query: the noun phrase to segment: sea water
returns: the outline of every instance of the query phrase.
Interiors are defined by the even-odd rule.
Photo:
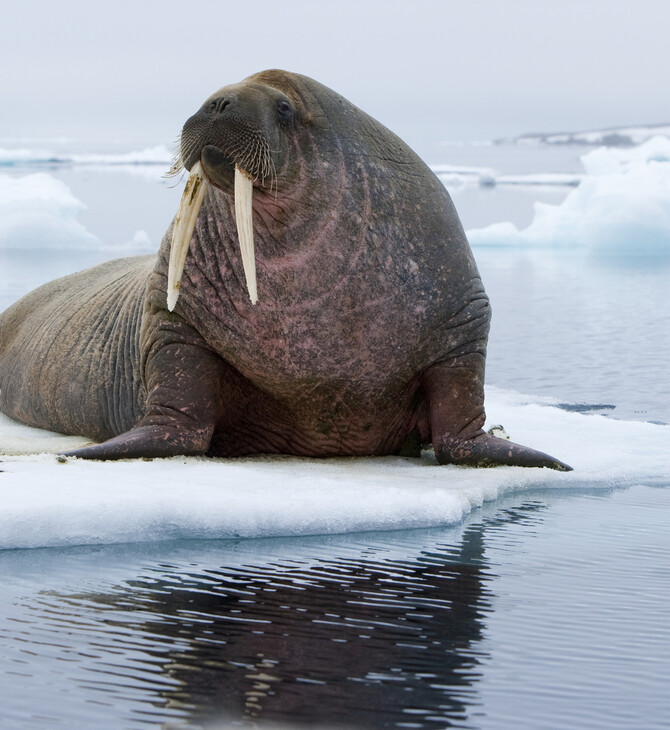
[[[164,462],[116,465],[58,464],[52,456],[7,456],[1,464],[0,571],[5,588],[0,599],[0,725],[13,728],[68,727],[229,727],[276,723],[290,727],[662,728],[670,717],[670,630],[667,619],[670,506],[670,431],[657,423],[670,423],[668,256],[661,245],[604,248],[589,241],[564,245],[485,241],[492,224],[512,223],[522,237],[538,218],[538,200],[562,226],[579,179],[559,186],[548,172],[583,176],[582,148],[449,147],[430,160],[446,182],[466,227],[481,239],[474,251],[494,312],[487,363],[490,414],[523,440],[539,438],[544,448],[577,467],[570,475],[515,469],[473,471],[391,460],[315,464],[308,461]],[[116,256],[155,249],[177,206],[181,190],[162,178],[163,165],[139,164],[138,157],[44,161],[31,151],[0,169],[8,191],[0,203],[0,298],[2,308],[44,281]],[[612,177],[591,183],[601,203],[617,184],[626,193],[628,170],[602,170]],[[496,183],[504,175],[526,176],[545,172],[545,184]],[[64,232],[74,236],[76,247],[44,246]],[[0,427],[3,437],[22,437],[6,420]],[[656,230],[664,231],[663,202],[655,210]],[[635,184],[648,187],[653,200],[655,177],[641,177]],[[24,180],[22,203],[8,180]],[[47,202],[55,215],[39,218]]]

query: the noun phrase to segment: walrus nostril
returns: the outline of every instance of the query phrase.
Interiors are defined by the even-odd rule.
[[[227,106],[231,103],[230,98],[222,97],[217,99],[212,100],[208,105],[207,110],[210,112],[219,114],[223,112]]]

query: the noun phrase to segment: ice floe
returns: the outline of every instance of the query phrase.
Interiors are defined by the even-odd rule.
[[[528,398],[512,392],[488,388],[488,411],[492,423],[502,423],[513,439],[547,451],[572,464],[575,470],[569,473],[514,467],[479,469],[437,466],[428,455],[419,460],[396,457],[315,460],[286,457],[259,457],[234,460],[179,457],[149,461],[89,462],[74,459],[60,464],[53,453],[84,443],[85,439],[57,435],[28,428],[0,415],[0,491],[0,549],[153,541],[185,538],[193,539],[288,536],[427,527],[457,523],[472,510],[507,493],[540,489],[603,489],[641,484],[665,484],[670,470],[670,427],[564,411],[545,399]]]
[[[534,133],[524,134],[514,138],[505,138],[496,142],[500,144],[515,144],[521,146],[553,145],[626,146],[642,144],[652,137],[659,135],[670,136],[670,124],[619,127],[578,132],[544,133]]]
[[[467,185],[478,185],[482,187],[507,186],[549,187],[564,186],[570,187],[578,185],[585,176],[580,173],[554,173],[502,174],[491,167],[459,166],[442,164],[430,166],[432,170],[447,188],[452,188]]]
[[[84,204],[74,196],[65,183],[46,173],[41,172],[18,177],[0,174],[0,248],[89,248],[99,246],[99,241],[76,218],[85,208]]]
[[[164,144],[138,150],[121,153],[81,153],[47,150],[36,148],[0,148],[0,167],[24,167],[29,165],[40,166],[62,166],[81,165],[104,166],[153,165],[169,166],[172,162],[174,155]]]
[[[520,229],[510,222],[496,223],[485,228],[468,231],[468,238],[473,246],[517,246],[580,247],[601,252],[639,254],[660,253],[666,256],[670,251],[670,138],[657,136],[637,147],[626,149],[597,148],[580,158],[586,174],[577,187],[570,191],[560,206],[537,202],[533,221],[526,229]]]

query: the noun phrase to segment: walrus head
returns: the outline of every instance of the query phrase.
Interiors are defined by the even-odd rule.
[[[208,183],[234,195],[237,229],[248,292],[253,305],[257,300],[256,276],[252,218],[252,200],[254,185],[270,191],[276,189],[278,172],[282,172],[291,146],[289,140],[299,114],[295,103],[281,90],[268,83],[248,81],[225,87],[208,97],[198,112],[186,121],[180,139],[180,151],[174,170],[185,169],[191,173],[185,189],[174,226],[168,274],[168,310],[173,310],[177,300],[182,273],[195,223]]]

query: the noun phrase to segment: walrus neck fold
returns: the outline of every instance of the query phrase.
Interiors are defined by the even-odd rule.
[[[200,162],[196,162],[193,166],[183,194],[175,221],[170,251],[167,288],[167,306],[169,311],[173,311],[178,299],[183,271],[195,225],[209,183],[202,169]],[[253,179],[246,171],[236,165],[235,170],[234,187],[236,222],[242,260],[247,287],[252,305],[258,302],[252,216]]]

